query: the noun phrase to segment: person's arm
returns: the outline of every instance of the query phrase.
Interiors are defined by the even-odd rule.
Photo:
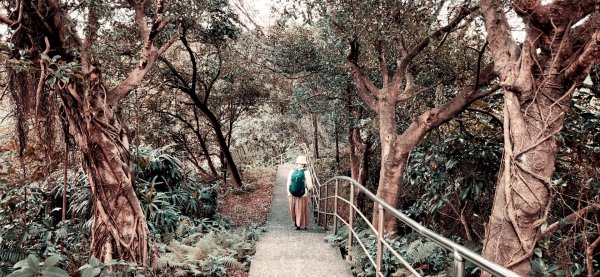
[[[286,187],[287,195],[290,196],[291,196],[291,194],[289,190],[289,188],[291,184],[291,180],[292,174],[294,169],[291,169],[289,173],[287,178]]]
[[[312,178],[311,174],[309,170],[305,170],[305,178],[306,182],[307,192],[309,192],[313,189],[313,185]]]

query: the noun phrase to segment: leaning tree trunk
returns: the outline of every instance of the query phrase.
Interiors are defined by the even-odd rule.
[[[109,261],[115,259],[133,261],[142,264],[147,264],[149,256],[148,231],[146,220],[135,193],[130,166],[130,155],[128,138],[115,113],[115,108],[108,105],[104,102],[104,94],[99,90],[91,88],[85,93],[77,93],[88,97],[84,99],[77,100],[67,93],[61,94],[69,125],[69,130],[82,154],[84,166],[88,175],[92,193],[94,212],[94,222],[92,230],[91,256],[104,261]],[[82,91],[87,89],[79,86],[77,90]],[[70,85],[69,90],[75,91],[75,87]]]
[[[241,177],[238,170],[228,145],[225,137],[221,129],[221,125],[219,121],[206,105],[197,102],[196,100],[196,105],[209,121],[214,130],[217,141],[224,158],[227,165],[227,169],[231,175],[233,183],[237,186],[241,187],[242,185]]]

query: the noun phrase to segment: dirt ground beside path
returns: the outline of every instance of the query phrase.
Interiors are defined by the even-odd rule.
[[[244,184],[249,184],[243,189],[231,185],[221,188],[222,191],[220,195],[225,195],[219,200],[218,209],[219,213],[229,216],[232,220],[233,227],[249,226],[253,224],[262,225],[266,223],[271,204],[273,186],[275,181],[276,167],[270,168],[261,168],[249,169],[244,172],[242,177]]]
[[[249,184],[245,189],[241,189],[232,185],[221,188],[220,195],[225,195],[219,200],[218,207],[218,212],[230,217],[234,228],[237,227],[249,226],[253,224],[261,226],[266,223],[271,205],[273,188],[277,168],[258,168],[245,171],[242,177],[244,184]],[[239,277],[247,277],[250,273],[243,269],[228,269],[228,276]]]

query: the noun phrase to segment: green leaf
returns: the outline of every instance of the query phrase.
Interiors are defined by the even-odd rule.
[[[32,255],[29,255],[26,260],[27,260],[28,267],[34,272],[40,272],[40,267],[39,262],[36,256]]]
[[[449,170],[447,169],[452,169],[458,162],[456,160],[450,159],[452,160],[448,160],[446,163],[446,169]]]
[[[43,262],[42,267],[47,268],[53,267],[54,266],[61,260],[61,256],[59,255],[53,255],[49,257]]]
[[[540,257],[541,258],[543,254],[542,251],[542,249],[540,248],[535,248],[534,252],[536,256]]]
[[[52,77],[48,80],[48,84],[51,86],[54,86],[57,80],[57,78],[53,76],[54,77]]]
[[[22,49],[20,50],[19,51],[20,56],[24,56],[25,54],[25,50]]]
[[[596,113],[584,112],[586,113],[582,113],[581,116],[586,119],[600,119],[600,113]]]
[[[46,61],[50,62],[52,61],[50,57],[46,54],[41,54],[42,59],[46,60]]]
[[[461,200],[463,200],[467,197],[470,190],[470,187],[468,187],[462,191],[460,196]]]
[[[26,270],[22,270],[16,271],[6,276],[9,277],[26,277],[33,276],[31,270],[27,269]]]
[[[43,276],[56,277],[67,277],[69,276],[67,272],[64,270],[60,268],[56,267],[52,267],[42,270],[42,272]]]
[[[99,261],[97,258],[93,257],[91,258],[90,259],[90,265],[93,267],[97,267],[101,265],[100,259]]]
[[[86,268],[82,273],[81,277],[91,277],[98,276],[100,274],[101,270],[99,268],[95,268],[89,267],[91,268]]]
[[[54,63],[59,59],[62,57],[60,55],[56,55],[52,57],[52,62]]]
[[[543,233],[547,228],[548,227],[548,223],[547,221],[543,223],[542,223],[540,227],[540,231]],[[541,257],[540,255],[539,257]]]
[[[18,268],[28,268],[27,264],[27,260],[25,259],[23,260],[21,260],[14,264],[13,268],[17,269]]]

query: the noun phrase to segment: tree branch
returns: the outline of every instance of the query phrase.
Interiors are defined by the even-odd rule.
[[[549,26],[553,25],[558,26],[564,26],[570,21],[576,22],[584,18],[595,11],[600,3],[598,0],[564,0],[554,1],[551,3],[543,6],[540,0],[520,0],[513,2],[512,6],[515,12],[520,16],[525,18],[529,18],[532,24],[543,29],[551,30],[554,28],[544,28],[544,26]]]
[[[455,18],[446,25],[436,30],[425,37],[421,39],[419,43],[406,52],[408,53],[403,56],[399,63],[395,73],[392,82],[397,85],[402,79],[405,72],[412,60],[428,46],[432,40],[438,38],[443,34],[451,32],[463,19],[474,12],[480,8],[478,6],[470,7],[463,6],[460,10]]]
[[[497,115],[491,112],[476,108],[468,108],[465,110],[469,111],[481,113],[489,116],[502,126],[503,126],[503,119],[501,118]]]
[[[187,28],[185,25],[182,30],[182,34],[180,35],[180,39],[182,42],[188,53],[190,61],[192,64],[192,72],[191,91],[196,94],[197,78],[198,74],[197,63],[195,55],[189,44],[188,40],[187,39]]]
[[[163,56],[159,56],[158,59],[164,63],[168,68],[171,72],[186,90],[190,90],[190,88],[186,81],[183,77],[177,70],[173,64],[164,57]]]
[[[107,105],[114,106],[121,99],[125,97],[132,91],[137,88],[154,64],[158,56],[162,54],[177,40],[178,36],[174,36],[159,49],[155,48],[153,44],[155,38],[158,32],[164,28],[163,24],[170,19],[163,17],[164,9],[163,0],[158,0],[156,14],[153,18],[152,29],[149,29],[145,18],[145,12],[149,5],[150,0],[145,0],[140,3],[136,3],[135,0],[128,0],[135,12],[135,20],[139,28],[144,45],[137,66],[128,74],[127,78],[114,88],[111,92],[107,100]]]
[[[540,233],[538,239],[542,239],[551,235],[563,227],[579,220],[583,219],[588,213],[593,212],[597,212],[600,208],[600,204],[594,203],[579,210],[548,226],[544,231]]]
[[[494,60],[501,79],[503,80],[507,78],[507,76],[503,76],[511,73],[516,65],[519,58],[519,47],[512,37],[512,31],[505,14],[503,2],[502,0],[480,0],[481,8],[487,32],[487,40],[489,43],[493,59]]]
[[[350,68],[353,75],[356,85],[358,93],[361,98],[370,109],[378,113],[379,109],[377,96],[370,90],[366,83],[366,79],[370,79],[366,76],[364,76],[361,69],[358,65],[357,62],[359,54],[358,42],[355,38],[354,40],[350,42],[351,50],[349,54],[347,63]]]
[[[6,24],[6,25],[10,26],[14,24],[15,22],[16,21],[11,20],[8,16],[0,14],[0,23]]]
[[[380,69],[379,70],[382,77],[383,83],[383,88],[385,91],[388,87],[389,83],[389,78],[386,59],[385,58],[385,51],[382,40],[378,40],[375,44],[375,47],[379,55],[380,56],[378,56]]]
[[[218,45],[216,45],[217,49],[218,64],[218,68],[217,72],[214,77],[210,80],[207,86],[204,97],[204,103],[207,104],[207,102],[213,87],[215,83],[221,75],[223,62],[222,54],[220,49]]]
[[[571,79],[578,76],[586,76],[588,75],[592,65],[596,63],[600,60],[600,31],[596,31],[591,37],[591,38],[586,44],[581,53],[573,63],[566,68],[565,75],[567,78]]]

